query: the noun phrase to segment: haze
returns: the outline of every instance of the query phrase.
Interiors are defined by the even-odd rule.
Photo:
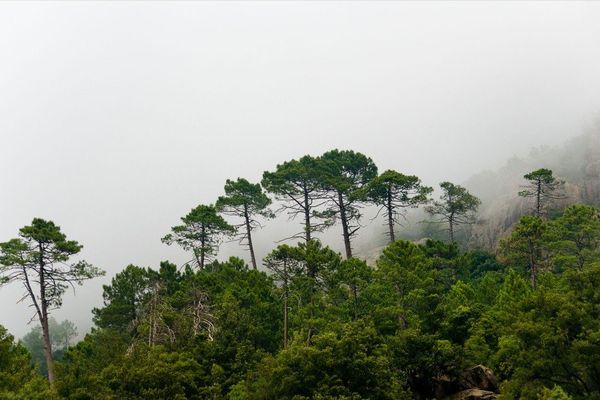
[[[280,162],[307,154],[317,155],[332,148],[352,149],[370,155],[382,170],[390,168],[420,176],[426,184],[435,185],[442,180],[461,182],[480,170],[497,168],[514,154],[526,154],[532,146],[557,144],[577,134],[594,121],[600,108],[600,3],[307,2],[183,2],[5,3],[0,4],[0,182],[0,241],[9,240],[36,216],[54,220],[70,238],[84,243],[83,258],[107,271],[107,277],[88,283],[64,298],[64,307],[54,315],[74,321],[84,333],[91,325],[91,308],[101,300],[101,285],[128,264],[156,267],[162,259],[182,264],[189,258],[183,251],[163,245],[160,240],[194,205],[213,202],[222,192],[225,179],[241,176],[253,181]],[[0,289],[0,323],[19,337],[27,332],[31,310],[24,304],[14,304],[22,290],[14,284]],[[273,239],[297,231],[299,225],[280,219],[255,234],[259,259],[273,247]],[[325,241],[339,249],[339,227],[334,227]],[[219,258],[242,253],[235,244],[227,244]]]

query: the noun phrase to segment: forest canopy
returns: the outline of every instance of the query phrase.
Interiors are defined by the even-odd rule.
[[[416,176],[388,170],[380,174],[372,158],[354,151],[332,150],[321,155],[289,160],[264,173],[260,183],[240,178],[226,180],[224,194],[212,204],[194,205],[162,239],[167,245],[177,245],[190,254],[190,261],[180,266],[167,261],[152,267],[128,265],[103,287],[102,304],[93,310],[95,327],[79,343],[72,343],[77,331],[71,323],[52,320],[51,310],[60,307],[65,289],[101,275],[103,271],[76,257],[82,246],[64,235],[54,222],[37,218],[19,231],[17,238],[0,243],[0,284],[21,283],[26,289],[23,300],[31,302],[38,326],[19,343],[0,326],[0,398],[15,399],[290,399],[422,399],[445,398],[600,399],[600,211],[592,205],[571,204],[566,207],[551,201],[559,199],[562,182],[547,168],[525,174],[521,196],[533,202],[492,252],[471,245],[468,228],[456,236],[457,227],[483,223],[477,213],[481,201],[464,186],[442,181],[438,200],[433,200],[433,190]],[[375,262],[367,262],[353,253],[353,241],[364,225],[364,207],[376,208],[388,242]],[[300,226],[293,238],[272,238],[278,243],[262,261],[256,259],[252,239],[270,219],[283,217]],[[412,218],[405,210],[422,207],[441,228],[437,236],[407,241],[399,227],[404,218]],[[219,246],[225,238],[236,238],[248,251],[249,262],[240,258],[218,259]],[[319,240],[321,231],[340,227],[344,256]]]

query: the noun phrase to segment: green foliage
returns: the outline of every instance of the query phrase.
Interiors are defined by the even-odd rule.
[[[104,274],[104,272],[84,261],[73,263],[68,263],[70,257],[80,252],[83,246],[76,241],[68,240],[59,227],[52,222],[38,218],[34,218],[31,224],[20,229],[19,238],[0,243],[0,274],[4,278],[3,283],[18,281],[33,290],[27,289],[25,294],[33,304],[38,314],[42,313],[42,303],[41,294],[32,294],[37,288],[29,283],[37,282],[42,286],[45,292],[43,302],[50,308],[59,308],[62,304],[62,296],[71,283],[81,285],[84,281]],[[41,274],[46,276],[43,285],[39,278]]]
[[[347,258],[352,257],[351,239],[356,233],[360,227],[360,205],[363,198],[364,189],[377,175],[377,167],[372,159],[362,154],[349,150],[336,150],[325,152],[319,159],[319,178],[320,188],[326,195],[328,200],[327,207],[327,213],[335,220],[339,219],[342,225],[342,230]]]
[[[54,318],[50,317],[49,322],[50,337],[53,351],[53,355],[55,359],[61,359],[63,354],[73,342],[77,335],[77,328],[70,320],[64,320],[59,324]],[[46,358],[45,360],[43,345],[43,335],[41,326],[35,326],[21,339],[21,343],[30,352],[33,364],[38,367],[41,374],[46,375],[47,371]]]
[[[242,223],[235,227],[244,229],[238,234],[240,243],[244,243],[249,249],[251,256],[252,265],[256,270],[257,266],[252,239],[252,231],[261,225],[256,219],[256,215],[265,218],[273,218],[274,214],[267,208],[271,203],[270,199],[263,191],[260,184],[253,184],[242,178],[238,178],[237,181],[227,180],[225,186],[225,196],[220,196],[216,203],[217,210],[226,214],[244,219]]]
[[[147,270],[133,265],[128,265],[124,270],[116,274],[112,279],[110,285],[103,285],[103,294],[104,308],[93,308],[94,321],[98,327],[105,328],[110,328],[123,331],[132,330],[131,322],[136,320],[141,313],[144,305],[148,298],[149,292],[150,277]]]
[[[387,220],[388,226],[388,234],[392,243],[395,239],[394,226],[400,223],[400,218],[404,217],[406,208],[414,208],[427,203],[429,200],[428,196],[434,190],[430,187],[422,186],[420,179],[415,176],[405,175],[392,170],[387,170],[380,175],[372,179],[365,188],[366,197],[377,206]]]
[[[220,196],[216,202],[216,206],[219,211],[230,213],[237,216],[243,217],[246,213],[252,215],[259,215],[268,218],[272,217],[272,213],[267,208],[271,203],[270,199],[262,190],[260,184],[252,184],[243,178],[239,178],[235,181],[227,180],[225,186],[225,196]]]
[[[324,199],[320,190],[321,185],[319,161],[313,157],[307,155],[297,160],[291,160],[277,166],[274,172],[265,171],[261,183],[267,192],[272,193],[281,204],[280,213],[286,213],[291,220],[300,215],[303,219],[303,231],[292,236],[297,239],[302,238],[309,242],[313,237],[313,233],[322,231],[332,224],[328,214],[319,210],[318,205]]]
[[[20,237],[0,244],[0,282],[4,284],[17,281],[22,284],[25,290],[21,300],[29,300],[31,306],[35,311],[34,317],[38,320],[41,326],[48,377],[50,382],[54,382],[53,354],[49,328],[49,311],[58,308],[62,305],[62,297],[67,288],[72,287],[76,284],[81,285],[85,280],[104,275],[103,271],[82,260],[74,263],[69,262],[70,258],[80,252],[83,246],[76,241],[68,240],[59,227],[52,222],[38,218],[34,218],[31,225],[19,229]]]
[[[130,337],[126,333],[111,329],[94,329],[91,333],[87,334],[84,339],[66,351],[62,360],[57,363],[57,371],[58,379],[55,385],[61,398],[75,400],[110,399],[110,390],[102,375],[102,371],[112,365],[120,365],[130,346]]]
[[[504,380],[502,391],[510,398],[536,399],[543,387],[551,387],[558,382],[564,390],[576,398],[597,398],[600,394],[598,370],[600,366],[599,346],[600,311],[598,307],[600,275],[600,267],[595,263],[581,269],[572,269],[557,277],[549,275],[540,280],[536,291],[532,290],[523,278],[513,270],[509,270],[493,304],[484,311],[471,330],[471,335],[466,343],[467,357],[475,362],[484,362]]]
[[[198,377],[202,375],[201,366],[194,359],[193,355],[185,352],[168,352],[160,347],[153,347],[149,349],[138,349],[128,356],[123,358],[121,363],[107,367],[102,372],[101,378],[110,389],[110,395],[106,398],[137,400],[155,399],[160,400],[198,400],[206,398],[198,387]]]
[[[475,213],[481,203],[479,199],[468,192],[464,187],[448,182],[441,182],[440,186],[442,190],[442,194],[439,201],[434,201],[432,205],[426,207],[426,211],[433,217],[438,216],[437,222],[443,222],[447,223],[451,242],[454,241],[455,227],[459,225],[475,223]]]
[[[536,170],[524,175],[524,179],[530,181],[539,182],[543,184],[551,184],[556,182],[556,180],[553,176],[552,170],[544,168]]]
[[[355,193],[357,189],[367,185],[373,179],[377,176],[377,168],[374,162],[368,157],[363,154],[349,150],[336,150],[327,151],[319,158],[322,177],[320,177],[322,186],[327,190],[332,190],[345,196],[349,196]]]
[[[531,197],[535,199],[534,212],[534,216],[541,217],[546,212],[545,208],[547,207],[549,201],[556,199],[565,198],[559,191],[564,182],[556,179],[553,175],[552,170],[542,168],[524,175],[524,179],[528,181],[528,184],[518,194],[523,197]]]
[[[523,216],[509,237],[501,241],[499,246],[499,250],[504,262],[519,268],[530,274],[532,287],[536,287],[536,282],[539,271],[545,269],[547,265],[545,246],[546,242],[544,238],[547,226],[541,218],[533,216]]]
[[[404,389],[404,383],[393,367],[389,350],[368,321],[357,321],[343,326],[339,332],[324,332],[314,336],[311,347],[297,341],[287,350],[283,350],[275,356],[266,357],[251,373],[232,390],[231,399],[332,399],[409,399],[410,395]]]
[[[172,227],[172,232],[164,237],[162,241],[169,245],[176,243],[187,251],[192,251],[194,257],[194,261],[198,268],[203,269],[208,261],[209,261],[216,255],[218,248],[223,236],[231,235],[235,233],[235,228],[229,224],[217,213],[217,209],[211,205],[199,205],[188,213],[185,217],[181,218],[183,225]]]
[[[257,216],[270,217],[270,200],[259,185],[240,179],[226,182],[225,193],[213,206],[197,206],[163,240],[191,251],[199,268],[186,264],[181,268],[164,260],[157,269],[128,266],[103,287],[103,304],[93,310],[95,328],[72,347],[73,325],[53,323],[38,305],[57,307],[67,283],[79,283],[100,273],[86,263],[68,263],[82,246],[67,239],[53,223],[38,219],[21,230],[20,237],[0,244],[1,283],[32,277],[34,283],[41,282],[40,271],[55,273],[45,298],[32,294],[33,307],[50,328],[51,345],[59,354],[55,381],[50,385],[33,369],[29,353],[0,326],[0,398],[93,400],[138,399],[250,399],[332,400],[445,398],[471,384],[465,370],[481,363],[495,372],[503,398],[540,399],[600,399],[600,212],[591,206],[574,205],[548,219],[525,215],[498,247],[497,255],[480,250],[466,250],[453,240],[456,225],[474,222],[474,214],[480,202],[464,188],[448,182],[442,183],[442,197],[426,209],[449,224],[451,241],[428,240],[419,244],[401,240],[388,244],[374,266],[352,256],[351,239],[360,225],[360,208],[369,200],[383,209],[391,223],[390,236],[403,209],[425,203],[430,192],[416,177],[387,171],[378,176],[374,161],[358,152],[333,150],[318,158],[308,156],[282,164],[263,176],[262,185],[280,201],[290,217],[304,216],[303,241],[294,246],[283,244],[273,249],[263,261],[268,273],[252,268],[235,256],[223,262],[213,261],[222,238],[236,232],[217,212],[242,217],[248,246]],[[337,219],[341,220],[347,259],[310,236]],[[50,336],[36,327],[23,340],[39,364],[43,364],[41,338]],[[556,183],[550,171],[540,170],[525,177],[547,186]]]
[[[549,222],[545,239],[549,243],[548,248],[552,255],[552,262],[556,271],[563,271],[574,266],[581,268],[592,260],[596,260],[600,258],[599,248],[600,242],[600,213],[596,208],[584,205],[572,205],[565,209],[563,213],[557,218]]]
[[[314,333],[323,329],[330,323],[332,314],[326,313],[327,299],[326,293],[332,272],[337,270],[341,261],[340,255],[329,248],[323,246],[318,240],[313,240],[300,244],[291,249],[293,256],[298,261],[296,272],[291,281],[290,291],[297,305],[296,307],[292,306],[291,319],[291,325],[296,328],[296,337],[305,339],[309,343]]]
[[[189,268],[182,273],[177,272],[174,265],[163,262],[159,271],[128,266],[128,273],[115,277],[112,285],[105,286],[105,307],[97,310],[96,314],[109,321],[114,321],[112,313],[117,311],[112,302],[120,304],[130,293],[143,300],[137,313],[125,314],[120,322],[121,326],[135,326],[135,331],[116,331],[113,324],[94,331],[76,346],[70,349],[59,366],[59,381],[56,385],[63,397],[72,399],[155,398],[208,398],[219,398],[266,354],[277,351],[281,342],[281,306],[272,280],[264,273],[249,269],[241,259],[232,258],[225,263],[213,262],[203,270],[194,272]],[[148,282],[146,287],[140,284],[139,273],[145,277],[141,282]],[[89,394],[88,388],[94,388],[93,393]],[[133,319],[126,322],[126,315]]]
[[[573,398],[567,394],[560,386],[554,386],[553,389],[544,388],[538,396],[538,400],[570,400]]]
[[[450,311],[448,307],[444,308],[445,294],[452,284],[452,275],[449,269],[441,267],[438,262],[442,254],[448,257],[445,261],[452,262],[459,255],[452,252],[453,247],[443,247],[439,244],[430,243],[428,247],[404,241],[396,241],[387,247],[378,261],[373,284],[369,287],[367,295],[371,304],[373,318],[380,333],[386,337],[393,352],[393,363],[401,370],[413,392],[427,398],[435,396],[435,383],[438,377],[447,375],[458,368],[459,347],[460,341],[452,343],[453,336],[444,337],[447,326],[458,325],[459,315],[449,315],[445,318],[451,322],[444,322],[444,313]],[[453,303],[459,303],[458,299]]]
[[[336,268],[330,271],[326,279],[326,286],[328,289],[328,299],[332,307],[335,307],[337,313],[344,320],[354,320],[366,317],[370,309],[370,305],[365,295],[374,278],[374,271],[362,260],[355,258],[350,258],[339,263]]]
[[[21,345],[14,342],[14,338],[9,334],[3,326],[0,326],[0,398],[8,400],[32,400],[55,399],[55,394],[49,386],[46,380],[36,373],[31,364],[29,355],[26,349]]]
[[[547,221],[535,216],[523,216],[510,235],[499,244],[499,251],[502,261],[529,273],[534,287],[538,273],[552,269],[558,273],[573,268],[581,268],[588,263],[599,258],[598,244],[600,243],[600,215],[597,209],[589,206],[579,205],[574,205],[565,209],[563,213],[553,220]]]

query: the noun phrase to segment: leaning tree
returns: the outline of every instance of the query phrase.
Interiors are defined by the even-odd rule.
[[[561,190],[564,184],[564,181],[558,180],[553,176],[552,170],[543,168],[531,172],[523,176],[528,182],[518,194],[523,197],[528,198],[534,198],[535,202],[533,211],[536,217],[542,217],[548,202],[554,199],[561,199],[565,197]]]
[[[349,150],[341,151],[336,149],[325,153],[319,158],[319,179],[321,187],[327,198],[326,211],[335,219],[340,219],[346,255],[347,259],[352,257],[352,248],[351,241],[361,226],[360,221],[361,216],[360,209],[364,201],[363,193],[367,184],[377,176],[377,167],[372,159],[362,154]]]
[[[429,196],[433,190],[431,187],[423,186],[419,178],[411,175],[406,175],[392,170],[388,170],[372,180],[366,187],[366,197],[379,208],[378,214],[382,212],[387,221],[388,233],[391,242],[395,242],[395,225],[400,224],[400,218],[404,217],[407,208],[415,208],[428,202]]]
[[[481,202],[477,197],[469,193],[464,187],[448,182],[441,182],[440,186],[442,190],[442,194],[439,201],[434,201],[432,205],[426,207],[426,212],[434,217],[438,217],[437,222],[443,222],[448,224],[448,229],[451,242],[454,242],[455,227],[459,225],[468,224],[472,224],[476,222],[475,214]]]
[[[273,212],[268,208],[271,203],[270,199],[263,191],[260,184],[252,184],[243,178],[239,178],[235,181],[227,180],[224,188],[225,192],[225,196],[220,196],[216,203],[217,210],[225,214],[237,217],[242,218],[243,222],[237,225],[239,241],[247,246],[251,256],[251,262],[254,269],[257,269],[257,265],[252,238],[252,231],[261,226],[259,221],[255,218],[258,216],[265,218],[274,218]]]
[[[68,240],[59,227],[52,222],[39,218],[34,218],[31,224],[20,229],[19,237],[0,244],[0,285],[12,282],[18,282],[22,284],[25,291],[20,301],[28,300],[35,313],[32,320],[37,318],[42,329],[43,345],[50,384],[54,382],[54,368],[51,336],[49,325],[49,317],[51,310],[59,308],[62,304],[62,296],[69,287],[75,288],[75,284],[80,285],[86,280],[103,275],[105,272],[84,261],[70,262],[70,258],[80,252],[83,246],[76,241]]]
[[[236,229],[225,221],[217,212],[216,206],[211,205],[200,205],[190,211],[186,216],[181,218],[183,224],[171,228],[171,233],[162,238],[162,241],[168,245],[175,243],[181,246],[184,250],[193,252],[194,260],[199,269],[204,269],[206,262],[213,259],[223,238],[235,234]]]

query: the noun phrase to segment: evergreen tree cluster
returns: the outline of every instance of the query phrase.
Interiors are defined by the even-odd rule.
[[[559,212],[546,214],[548,196],[527,196],[536,199],[533,215],[525,215],[500,244],[495,254],[459,245],[453,238],[455,224],[474,222],[478,199],[459,186],[444,181],[440,201],[430,201],[431,188],[422,185],[419,178],[389,171],[379,174],[373,161],[358,153],[334,150],[316,158],[308,156],[280,164],[274,171],[265,172],[260,185],[241,179],[226,182],[225,193],[212,205],[198,205],[162,240],[179,245],[193,254],[193,261],[179,267],[167,261],[154,268],[129,265],[103,287],[103,304],[93,310],[95,328],[76,344],[66,343],[63,354],[55,360],[47,352],[65,339],[39,338],[57,327],[45,313],[36,313],[40,323],[48,326],[29,338],[29,344],[43,342],[45,358],[32,351],[39,366],[46,359],[54,369],[46,381],[24,347],[0,327],[0,399],[178,399],[283,400],[437,399],[450,398],[463,390],[465,372],[474,368],[493,371],[497,380],[485,387],[487,398],[528,399],[600,399],[600,211],[588,205],[572,205]],[[30,289],[24,298],[52,308],[59,306],[64,285],[95,277],[102,272],[83,261],[69,261],[81,248],[77,242],[68,241],[55,224],[39,219],[21,230],[21,237],[0,244],[1,284],[29,281]],[[361,207],[371,202],[384,216],[391,241],[373,266],[353,255],[351,241],[360,227]],[[271,218],[278,213],[303,218],[297,244],[280,244],[265,257],[259,270],[252,245],[252,233],[261,226],[258,218]],[[448,224],[450,241],[428,240],[417,243],[397,239],[395,229],[404,209],[422,205]],[[235,257],[220,262],[215,257],[223,235],[235,235],[250,251],[250,263]],[[317,234],[338,221],[343,229],[344,257],[316,239]],[[276,212],[270,211],[270,193],[281,206]],[[40,285],[40,275],[54,283]],[[551,181],[553,194],[560,188],[556,181]],[[222,215],[238,218],[229,224]]]

